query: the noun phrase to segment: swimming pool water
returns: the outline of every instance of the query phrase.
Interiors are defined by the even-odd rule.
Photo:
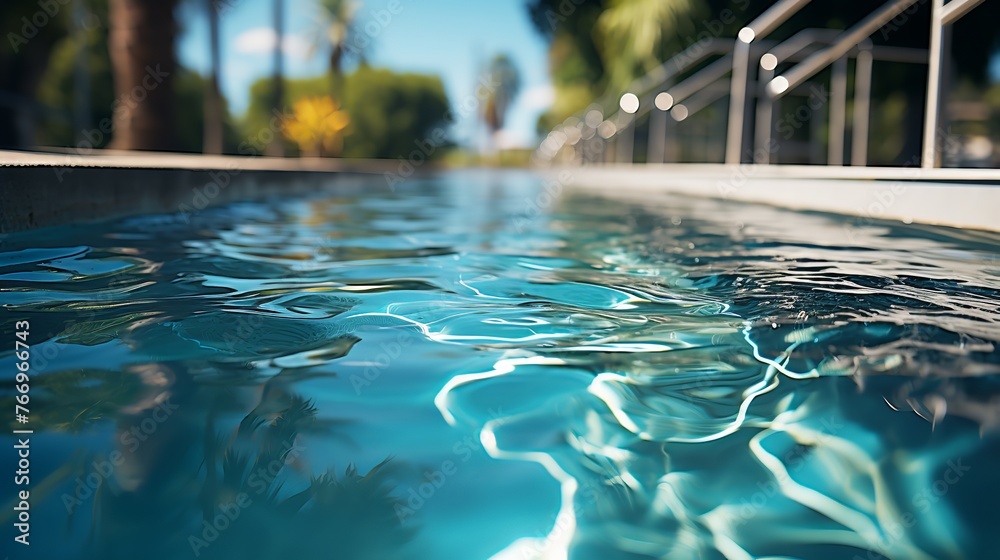
[[[4,552],[14,558],[265,558],[878,559],[993,558],[1000,547],[997,469],[1000,459],[1000,234],[886,222],[667,195],[600,197],[587,191],[551,186],[530,173],[465,173],[414,180],[389,192],[376,177],[371,188],[213,207],[192,215],[156,215],[13,234],[0,245],[0,301],[3,305],[5,382],[0,393],[10,430],[24,428],[15,421],[15,321],[30,321],[31,547],[15,543],[15,485],[3,484]],[[16,437],[5,435],[5,458],[13,466]]]

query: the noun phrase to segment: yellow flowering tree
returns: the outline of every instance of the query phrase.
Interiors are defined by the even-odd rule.
[[[346,111],[342,110],[337,102],[329,96],[302,97],[292,105],[293,116],[283,124],[283,135],[298,145],[303,154],[314,156],[338,156],[343,149],[343,139],[346,134],[350,119]]]

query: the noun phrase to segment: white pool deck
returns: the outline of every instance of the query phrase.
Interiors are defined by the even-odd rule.
[[[879,168],[772,165],[665,164],[661,165],[613,165],[549,170],[554,174],[551,180],[564,180],[585,189],[596,189],[607,192],[627,191],[634,196],[639,193],[669,192],[772,205],[791,209],[836,213],[872,219],[884,219],[968,228],[1000,231],[1000,169],[932,169],[885,167]]]
[[[883,219],[1000,231],[1000,169],[939,169],[770,165],[664,164],[660,165],[612,165],[539,169],[540,173],[568,188],[593,191],[612,196],[620,191],[631,195],[675,193],[773,205],[793,209],[836,213],[873,219]],[[395,172],[400,164],[395,160],[366,160],[219,156],[184,154],[138,153],[106,151],[92,155],[6,151],[0,150],[0,174],[10,168],[84,168],[206,171],[236,169],[242,172],[287,172],[371,174],[378,175]],[[0,187],[8,189],[6,197],[16,194],[8,191],[30,187],[3,181]],[[103,173],[101,182],[108,181],[113,174]]]

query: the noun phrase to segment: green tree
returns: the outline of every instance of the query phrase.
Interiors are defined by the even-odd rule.
[[[25,147],[36,143],[37,117],[48,112],[45,107],[35,103],[38,87],[46,72],[51,54],[68,32],[71,14],[69,9],[61,9],[53,15],[43,11],[36,0],[4,0],[0,5],[0,29],[3,33],[0,49],[0,147],[7,148]]]
[[[343,157],[394,158],[407,155],[415,149],[414,141],[423,141],[430,137],[434,128],[446,124],[449,104],[442,82],[438,77],[415,74],[400,74],[387,70],[362,67],[352,73],[345,75],[342,98],[337,99],[350,116],[349,135],[345,138]],[[259,80],[251,86],[250,103],[243,121],[244,139],[240,144],[240,152],[246,154],[261,154],[260,139],[270,137],[272,132],[277,137],[281,137],[280,130],[271,131],[276,118],[268,103],[269,83],[265,80]],[[312,78],[285,80],[284,86],[289,104],[305,97],[331,96],[331,78],[328,74]],[[299,149],[293,144],[283,139],[285,149],[295,154]]]
[[[113,87],[113,77],[107,45],[107,35],[102,29],[94,28],[86,32],[87,79],[90,84],[89,109],[88,113],[90,128],[84,131],[76,130],[70,117],[74,103],[74,67],[79,46],[73,37],[65,37],[55,45],[46,71],[38,87],[37,100],[50,109],[43,116],[37,138],[39,145],[70,147],[76,146],[78,134],[94,148],[106,148],[119,128],[112,111],[116,99]],[[176,101],[182,107],[202,107],[205,93],[208,89],[207,79],[194,72],[178,66],[173,84]],[[203,148],[203,114],[195,110],[173,124],[175,139],[174,149],[186,152],[201,152]],[[220,97],[218,113],[222,126],[223,149],[232,153],[236,146],[236,134],[229,115],[225,99]]]
[[[352,55],[361,58],[363,54],[359,47],[359,42],[355,40],[356,30],[356,19],[360,5],[354,0],[321,0],[320,5],[325,25],[325,38],[330,47],[329,68],[336,88],[343,76],[345,63]]]
[[[693,0],[611,0],[596,22],[598,46],[606,67],[610,70],[609,85],[621,88],[660,65],[665,54],[665,47],[676,48],[677,44],[676,36],[684,23],[689,21],[695,7]]]
[[[566,8],[560,0],[530,0],[528,7],[533,22],[537,30],[550,41],[549,56],[549,65],[551,77],[555,90],[555,98],[551,109],[540,117],[539,128],[545,132],[566,118],[584,109],[588,104],[601,95],[605,77],[605,65],[594,39],[593,31],[604,9],[604,0],[575,0],[571,3],[572,9]]]
[[[205,116],[203,112],[192,111],[184,118],[178,119],[175,125],[176,151],[196,153],[212,153],[204,146]],[[204,107],[206,91],[210,91],[209,78],[182,67],[178,67],[177,76],[174,84],[176,101],[179,107]],[[226,99],[220,96],[218,103],[218,124],[212,126],[221,126],[221,153],[235,153],[237,144],[237,129],[234,125],[230,116]]]
[[[104,29],[95,27],[85,32],[82,45],[72,36],[63,37],[54,47],[45,72],[38,86],[37,100],[51,109],[43,117],[37,137],[38,144],[44,146],[75,146],[81,131],[76,130],[71,114],[75,102],[74,73],[78,54],[82,48],[86,55],[87,79],[90,84],[88,119],[92,129],[82,133],[83,139],[95,148],[104,148],[110,141],[112,131],[105,125],[106,131],[101,129],[102,122],[109,126],[112,113],[112,106],[114,99],[113,79],[107,45],[107,35]]]
[[[363,67],[349,76],[345,84],[345,103],[352,120],[352,134],[346,139],[344,155],[350,157],[392,158],[405,156],[415,149],[415,142],[429,139],[433,128],[444,125],[449,108],[449,103],[440,77],[415,74],[397,74],[390,71]]]

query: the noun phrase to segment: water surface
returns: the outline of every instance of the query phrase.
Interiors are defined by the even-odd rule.
[[[1000,400],[1000,235],[671,196],[601,198],[586,191],[548,186],[531,174],[453,173],[385,189],[378,177],[370,190],[209,208],[195,215],[157,215],[10,235],[0,247],[5,363],[13,364],[14,321],[31,321],[31,549],[5,543],[13,558],[288,558],[855,559],[990,558],[997,549]],[[6,411],[14,408],[13,382],[0,391]],[[12,544],[13,509],[6,507],[3,519]],[[0,489],[12,507],[13,485]]]

